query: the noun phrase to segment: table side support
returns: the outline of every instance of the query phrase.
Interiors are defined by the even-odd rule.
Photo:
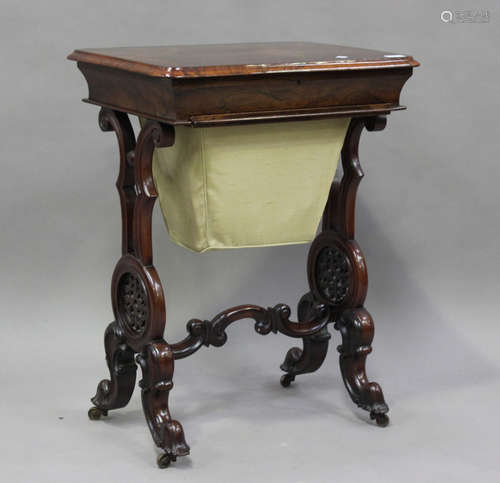
[[[181,359],[193,354],[204,345],[219,347],[225,344],[227,339],[226,329],[234,322],[245,319],[253,319],[255,323],[255,331],[262,335],[279,332],[288,336],[297,338],[315,335],[324,330],[330,321],[329,312],[326,306],[322,304],[316,304],[313,309],[313,314],[309,321],[294,322],[290,320],[291,308],[284,304],[279,304],[271,308],[265,308],[255,305],[244,305],[230,308],[220,313],[211,320],[191,319],[187,325],[188,336],[181,341],[171,345],[175,359]]]
[[[133,389],[132,374],[133,354],[137,354],[135,359],[142,369],[143,378],[140,383],[144,413],[155,443],[164,450],[157,463],[164,468],[177,457],[189,454],[181,424],[171,417],[168,404],[169,393],[173,386],[174,356],[170,347],[163,338],[165,323],[165,299],[160,279],[153,264],[151,230],[152,212],[157,196],[152,174],[152,157],[155,148],[174,145],[175,132],[172,126],[149,120],[141,130],[136,144],[127,114],[103,108],[99,116],[99,125],[105,131],[115,131],[120,148],[120,172],[117,183],[122,209],[122,255],[113,273],[111,294],[115,320],[108,329],[113,342],[106,343],[106,354],[111,374],[111,381],[101,381],[96,395],[92,400],[95,406],[88,412],[92,419],[97,419],[111,409],[122,407],[130,398]],[[125,358],[127,372],[109,362]]]
[[[342,334],[342,344],[338,347],[340,368],[344,383],[353,402],[361,408],[370,412],[370,416],[380,426],[386,426],[389,421],[387,414],[389,408],[385,402],[381,387],[377,383],[368,381],[365,367],[367,355],[372,351],[371,345],[374,334],[374,325],[371,316],[363,306],[368,286],[367,270],[364,255],[355,240],[355,204],[358,186],[364,174],[359,161],[358,150],[360,137],[364,127],[369,131],[380,131],[386,127],[386,116],[379,115],[365,118],[353,118],[350,123],[341,153],[343,172],[342,181],[333,183],[323,218],[322,233],[316,237],[310,249],[308,263],[308,276],[313,298],[329,305],[335,313],[335,328]]]
[[[279,332],[303,340],[303,348],[294,347],[289,350],[281,367],[285,373],[280,380],[283,386],[289,386],[298,374],[313,372],[319,368],[326,357],[330,335],[326,326],[332,322],[342,335],[342,343],[339,347],[341,372],[347,389],[353,401],[360,407],[368,411],[380,426],[387,425],[387,408],[379,385],[368,381],[365,370],[365,359],[371,349],[374,327],[370,314],[363,307],[367,289],[367,273],[363,254],[354,239],[354,216],[357,187],[363,175],[357,154],[360,135],[364,127],[370,130],[381,130],[385,125],[385,117],[353,118],[350,123],[342,150],[343,177],[341,181],[333,183],[323,217],[322,231],[312,243],[308,258],[308,276],[310,291],[302,297],[298,305],[298,323],[290,320],[291,309],[282,303],[268,308],[252,305],[233,307],[222,312],[211,320],[192,319],[187,326],[188,336],[180,342],[169,344],[164,339],[165,317],[165,300],[162,285],[153,263],[151,229],[153,208],[157,195],[152,174],[152,157],[155,148],[173,146],[175,138],[174,126],[150,120],[143,125],[136,143],[132,127],[127,114],[102,107],[99,117],[101,130],[115,132],[120,150],[120,170],[116,185],[120,196],[122,215],[122,255],[113,273],[111,294],[115,321],[108,326],[105,335],[106,358],[111,378],[100,382],[89,413],[90,419],[98,419],[112,409],[123,407],[128,403],[135,387],[136,361],[142,369],[143,378],[140,383],[144,413],[156,445],[165,451],[158,459],[159,467],[166,467],[179,456],[190,454],[181,424],[171,417],[167,400],[173,385],[174,360],[189,356],[203,346],[222,346],[227,340],[226,329],[237,320],[254,319],[256,331],[262,335]]]

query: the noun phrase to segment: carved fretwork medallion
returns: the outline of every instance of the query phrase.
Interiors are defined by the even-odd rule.
[[[121,316],[122,322],[131,333],[139,335],[144,333],[149,316],[147,298],[147,294],[143,283],[138,276],[132,273],[125,273],[120,280],[118,288],[117,300],[119,312]]]
[[[322,296],[332,304],[337,305],[341,304],[344,300],[348,293],[350,284],[350,271],[349,260],[346,254],[340,250],[335,246],[327,246],[322,249],[319,254],[317,259],[315,272],[317,287]]]

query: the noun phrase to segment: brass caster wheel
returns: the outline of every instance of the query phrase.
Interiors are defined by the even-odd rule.
[[[97,407],[91,407],[88,412],[88,416],[90,420],[98,420],[103,416],[107,416],[108,413],[107,410],[101,409]]]
[[[295,379],[295,375],[289,374],[285,374],[281,376],[280,381],[281,385],[284,387],[289,387],[292,381],[293,382]]]
[[[176,460],[169,455],[170,454],[164,453],[163,454],[159,455],[157,459],[157,463],[159,468],[163,469],[169,467],[172,461]]]
[[[384,427],[388,426],[389,422],[389,417],[384,413],[377,413],[371,412],[370,415],[371,420],[375,420],[376,424],[380,427]]]

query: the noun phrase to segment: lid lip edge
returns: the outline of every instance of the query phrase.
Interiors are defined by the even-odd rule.
[[[152,77],[167,78],[194,78],[225,77],[243,75],[259,75],[285,73],[316,72],[326,72],[348,70],[359,70],[416,67],[421,65],[410,55],[397,59],[384,59],[364,61],[362,60],[349,62],[321,61],[316,61],[297,63],[297,65],[289,64],[231,64],[200,66],[164,66],[110,56],[77,49],[66,57],[68,60],[120,70],[128,71]],[[224,68],[227,72],[215,72]]]

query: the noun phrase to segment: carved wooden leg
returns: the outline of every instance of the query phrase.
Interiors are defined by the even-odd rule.
[[[117,322],[113,322],[108,327],[105,333],[105,342],[106,358],[112,380],[104,380],[100,382],[95,396],[91,399],[95,406],[89,410],[89,418],[98,420],[102,415],[106,415],[108,410],[123,407],[129,402],[135,384],[136,368],[134,360],[134,353],[127,343],[127,337],[123,329]],[[134,133],[127,114],[106,109],[101,109],[99,116],[99,126],[104,131],[114,131],[118,141],[120,156],[120,169],[117,182],[122,211],[122,252],[126,253],[131,250],[132,228],[131,220],[133,195],[128,188],[133,184],[133,168],[126,158],[134,151],[136,143]]]
[[[358,148],[360,136],[364,128],[370,131],[382,130],[386,124],[386,119],[383,115],[369,118],[355,118],[351,120],[341,153],[343,172],[342,181],[333,183],[323,218],[323,232],[315,238],[309,253],[308,268],[308,277],[313,297],[331,308],[335,326],[342,334],[342,344],[338,349],[340,353],[340,368],[345,385],[353,401],[360,407],[370,412],[371,418],[376,420],[378,426],[386,426],[389,421],[387,416],[388,408],[379,385],[368,380],[365,369],[366,356],[370,353],[374,330],[373,320],[363,306],[367,291],[368,279],[364,256],[355,240],[355,204],[358,185],[364,175],[358,157]]]
[[[168,394],[172,387],[173,363],[173,352],[163,338],[165,325],[165,303],[162,285],[153,263],[151,232],[152,211],[157,195],[152,173],[152,158],[155,147],[166,147],[174,144],[174,127],[153,121],[147,121],[142,128],[136,143],[131,124],[126,114],[103,108],[99,115],[99,126],[105,131],[115,131],[120,149],[120,170],[116,185],[120,196],[122,216],[122,255],[113,273],[111,296],[116,322],[110,325],[106,333],[106,350],[112,380],[100,382],[96,396],[92,400],[96,406],[88,413],[91,418],[97,418],[109,409],[124,406],[129,400],[135,383],[136,367],[133,354],[138,353],[137,360],[143,370],[142,389],[142,399],[145,416],[156,444],[166,452],[158,460],[159,466],[165,467],[178,456],[188,455],[189,449],[184,439],[182,426],[171,418],[168,407]]]
[[[171,418],[168,406],[168,397],[172,384],[174,365],[173,353],[170,347],[163,339],[166,319],[164,294],[160,279],[153,265],[151,230],[152,211],[157,195],[152,174],[152,158],[155,147],[166,147],[174,144],[174,131],[173,127],[153,121],[147,121],[143,126],[139,135],[133,159],[134,177],[134,193],[132,217],[132,237],[131,250],[120,259],[113,276],[112,287],[113,309],[118,321],[125,331],[129,345],[139,353],[136,360],[142,368],[143,378],[141,382],[144,413],[156,445],[166,452],[158,458],[158,465],[163,468],[167,466],[179,456],[189,455],[189,448],[185,441],[182,426]]]
[[[385,402],[381,387],[377,383],[369,381],[366,374],[365,365],[367,355],[372,351],[371,343],[373,339],[374,331],[373,321],[368,311],[364,307],[345,310],[335,324],[335,328],[339,330],[342,335],[342,345],[338,346],[340,368],[345,385],[352,400],[361,408],[370,412],[371,419],[375,419],[378,425],[384,427],[390,422],[387,413],[389,409]]]
[[[280,378],[281,386],[288,387],[295,379],[296,375],[314,372],[322,365],[327,353],[329,340],[332,337],[325,326],[322,330],[310,336],[303,338],[303,348],[293,347],[286,354],[285,359],[280,368],[287,373]],[[311,293],[307,293],[301,299],[298,305],[298,318],[299,322],[307,322],[315,317],[315,312],[313,308],[314,301]]]
[[[111,378],[110,380],[105,379],[99,383],[96,394],[91,400],[95,406],[90,409],[88,414],[90,419],[95,420],[99,419],[103,415],[107,415],[108,410],[120,408],[126,406],[130,399],[134,389],[136,377],[136,365],[134,359],[134,352],[126,343],[123,331],[116,322],[112,322],[107,328],[105,332],[105,343],[106,359]]]
[[[189,455],[189,447],[185,441],[183,429],[179,422],[171,418],[168,405],[169,393],[173,386],[172,380],[174,368],[174,359],[172,350],[164,340],[149,343],[137,357],[137,361],[142,368],[143,378],[139,383],[142,390],[142,402],[145,416],[156,445],[164,450],[166,454],[159,456],[158,463],[160,467],[166,467],[179,456]]]

